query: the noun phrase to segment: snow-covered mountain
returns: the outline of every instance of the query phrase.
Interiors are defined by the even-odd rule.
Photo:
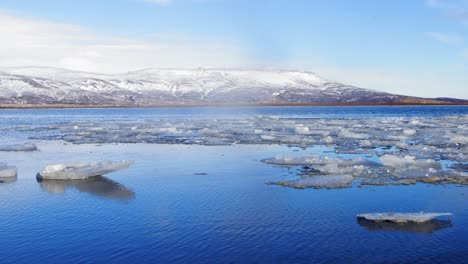
[[[413,103],[418,104],[428,104],[453,103],[448,99],[428,99],[396,95],[347,85],[325,79],[312,72],[277,70],[215,69],[148,69],[113,75],[74,71],[63,69],[40,67],[23,67],[21,68],[0,68],[0,105],[7,106],[36,106],[51,105],[128,106],[185,105],[234,104],[395,104]]]

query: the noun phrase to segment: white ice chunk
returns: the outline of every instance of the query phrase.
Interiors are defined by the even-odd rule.
[[[413,156],[409,156],[409,155],[402,157],[386,154],[379,158],[384,165],[397,168],[430,168],[439,169],[439,171],[442,167],[440,163],[434,160],[430,159],[422,160],[418,160]]]
[[[269,164],[284,165],[288,166],[303,165],[319,165],[334,164],[338,164],[342,166],[365,165],[375,165],[374,162],[367,160],[363,158],[358,158],[350,160],[348,159],[335,158],[333,157],[310,154],[311,155],[300,156],[282,155],[274,158],[268,159],[262,161]]]
[[[295,130],[296,134],[308,134],[310,133],[309,128],[305,126],[302,124],[298,124],[295,126]]]
[[[331,174],[353,174],[359,175],[367,168],[362,165],[347,166],[343,167],[342,166],[338,166],[338,164],[327,164],[316,168],[321,172]]]
[[[264,140],[276,140],[276,137],[269,135],[261,135],[260,138]]]
[[[334,143],[335,140],[330,136],[325,136],[327,137],[323,138],[323,141],[328,144],[330,144]]]
[[[412,129],[405,129],[407,130],[403,130],[403,133],[406,135],[410,136],[416,134],[416,130]]]
[[[82,162],[49,165],[42,169],[39,173],[38,177],[42,179],[69,180],[80,179],[86,179],[91,177],[98,176],[112,172],[125,169],[134,163],[134,161],[127,161],[113,162],[111,161],[93,162],[88,163]]]
[[[468,136],[453,136],[451,139],[451,140],[453,143],[464,144],[468,144]]]
[[[412,168],[410,169],[396,169],[393,174],[395,176],[399,178],[410,179],[428,179],[434,177],[441,177],[445,174],[441,171],[437,170],[433,168]]]
[[[25,143],[23,144],[4,145],[1,145],[0,147],[0,151],[33,151],[37,150],[37,149],[36,145],[29,143]]]
[[[371,141],[369,140],[364,140],[360,141],[361,146],[364,147],[372,147],[373,145]]]
[[[354,133],[354,132],[343,130],[340,134],[341,136],[347,138],[360,139],[364,139],[368,138],[368,135],[366,134]]]
[[[293,156],[289,155],[282,155],[274,158],[268,159],[263,160],[264,162],[269,164],[284,165],[317,165],[332,164],[340,162],[340,159],[333,158],[326,156],[324,157],[317,155]]]
[[[310,188],[341,188],[348,187],[351,182],[353,181],[353,177],[349,175],[322,175],[320,176],[312,176],[289,181],[279,181],[272,184],[275,184],[295,188],[301,189]]]
[[[168,127],[164,128],[161,128],[159,129],[161,132],[171,134],[176,134],[181,132],[175,127]]]
[[[426,222],[441,216],[452,216],[452,213],[425,213],[421,212],[419,213],[372,213],[360,214],[356,216],[359,218],[363,218],[367,220],[376,222],[387,221],[399,223],[413,222],[420,223]]]
[[[16,177],[17,175],[17,168],[14,166],[9,166],[5,163],[0,163],[0,178],[9,178]]]

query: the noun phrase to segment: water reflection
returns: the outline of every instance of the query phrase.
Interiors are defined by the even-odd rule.
[[[8,184],[13,183],[17,181],[17,177],[10,177],[4,178],[0,177],[0,185]]]
[[[90,194],[101,197],[106,198],[122,200],[129,200],[135,198],[135,194],[133,191],[118,183],[105,177],[99,176],[84,180],[38,180],[42,189],[50,193],[63,193],[69,188],[75,188],[81,192],[89,193]]]
[[[405,223],[381,222],[375,222],[364,219],[358,219],[358,224],[365,228],[366,230],[371,231],[395,231],[415,233],[426,234],[431,234],[436,231],[443,229],[452,227],[451,220],[441,220],[435,219],[422,223]]]

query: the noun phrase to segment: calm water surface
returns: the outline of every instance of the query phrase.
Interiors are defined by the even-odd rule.
[[[36,141],[40,151],[28,153],[14,153],[0,152],[0,160],[18,166],[18,180],[0,183],[0,263],[188,263],[265,263],[396,262],[419,263],[427,262],[464,263],[468,255],[468,188],[451,185],[428,185],[368,187],[333,190],[298,190],[264,184],[268,182],[294,178],[294,171],[261,163],[259,160],[281,154],[301,154],[324,151],[321,147],[302,149],[264,145],[205,146],[136,144],[66,145],[60,142]],[[183,109],[17,110],[0,111],[0,121],[2,126],[77,120],[141,119],[162,118],[204,118],[258,115],[274,115],[300,117],[311,117],[424,116],[451,114],[468,114],[468,107],[404,107],[310,108],[299,108],[207,109]],[[74,160],[131,159],[137,161],[130,169],[92,180],[64,182],[59,181],[37,182],[34,175],[46,164]],[[446,211],[454,213],[451,223],[439,222],[416,226],[397,226],[379,225],[357,221],[355,214],[376,211]]]

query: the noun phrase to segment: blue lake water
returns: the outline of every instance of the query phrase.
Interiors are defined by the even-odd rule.
[[[378,262],[421,263],[435,262],[464,263],[468,255],[468,188],[463,186],[418,184],[409,186],[376,186],[359,188],[355,186],[343,189],[300,190],[264,184],[272,181],[295,178],[294,170],[262,163],[262,159],[282,154],[297,155],[324,151],[320,146],[303,149],[278,145],[246,145],[216,146],[149,144],[64,144],[59,141],[36,140],[39,152],[0,152],[0,160],[18,166],[18,179],[0,184],[0,263],[268,263],[374,263]],[[302,118],[363,118],[379,116],[423,116],[468,115],[468,107],[377,107],[203,108],[113,109],[40,110],[0,110],[0,127],[46,124],[53,122],[195,118],[235,118],[239,116],[268,115]],[[125,160],[136,160],[135,164],[127,170],[117,172],[88,181],[37,181],[35,175],[45,165],[59,162],[81,160]],[[414,212],[425,211],[446,211],[454,214],[450,223],[437,222],[415,226],[381,225],[358,221],[355,214],[382,211]],[[15,134],[0,132],[1,137],[14,138]]]

